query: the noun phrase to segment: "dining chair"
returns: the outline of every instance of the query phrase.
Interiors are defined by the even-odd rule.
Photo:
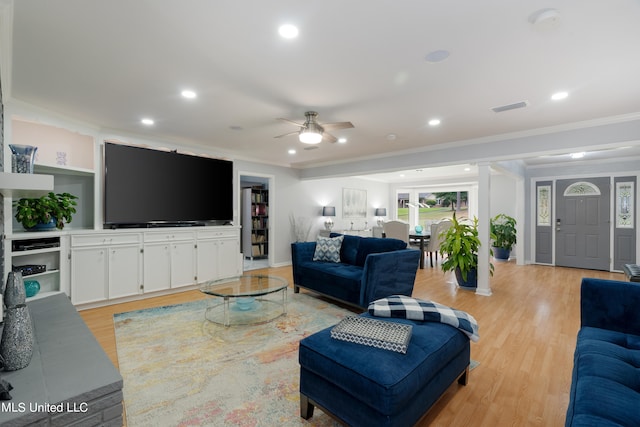
[[[444,233],[452,224],[452,220],[446,219],[436,223],[431,224],[431,235],[428,243],[425,250],[429,255],[431,268],[434,264],[433,259],[435,253],[436,264],[438,257],[438,252],[442,243],[444,239]]]
[[[392,220],[384,223],[383,228],[384,237],[389,238],[393,238],[404,241],[409,245],[409,229],[410,225],[403,221]]]

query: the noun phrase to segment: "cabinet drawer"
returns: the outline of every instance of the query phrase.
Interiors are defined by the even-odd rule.
[[[131,244],[138,244],[141,240],[139,233],[127,233],[125,234],[116,233],[112,234],[93,234],[71,235],[71,247],[97,246]]]
[[[144,241],[145,243],[177,241],[191,240],[195,240],[195,232],[191,231],[168,231],[164,232],[144,232]]]
[[[216,229],[204,230],[199,230],[197,234],[198,239],[226,238],[239,238],[239,230],[236,228],[214,228]]]

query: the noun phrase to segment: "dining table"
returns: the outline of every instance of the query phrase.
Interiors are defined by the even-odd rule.
[[[424,269],[425,259],[426,254],[425,253],[425,246],[428,242],[430,238],[430,231],[423,230],[420,232],[410,232],[409,237],[410,244],[414,246],[419,246],[421,252],[420,261],[420,269]]]

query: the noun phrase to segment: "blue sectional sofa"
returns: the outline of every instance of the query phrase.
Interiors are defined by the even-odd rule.
[[[374,300],[396,294],[411,296],[420,257],[420,251],[406,248],[406,242],[389,238],[379,238],[344,235],[340,250],[340,262],[318,261],[313,260],[317,242],[300,242],[291,244],[294,287],[294,292],[298,292],[301,287],[362,308],[367,308],[369,303]],[[341,236],[332,232],[331,237]]]
[[[581,287],[581,329],[578,333],[569,403],[565,426],[640,426],[640,283],[584,278]]]

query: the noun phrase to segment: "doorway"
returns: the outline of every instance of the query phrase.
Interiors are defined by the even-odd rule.
[[[239,190],[241,237],[241,251],[243,255],[243,271],[253,270],[270,267],[272,263],[272,253],[274,233],[272,231],[272,224],[273,206],[271,202],[273,198],[273,177],[240,172],[239,177]]]
[[[594,178],[557,180],[556,185],[556,214],[554,226],[556,226],[555,265],[559,266],[610,271],[610,179],[606,177]]]

